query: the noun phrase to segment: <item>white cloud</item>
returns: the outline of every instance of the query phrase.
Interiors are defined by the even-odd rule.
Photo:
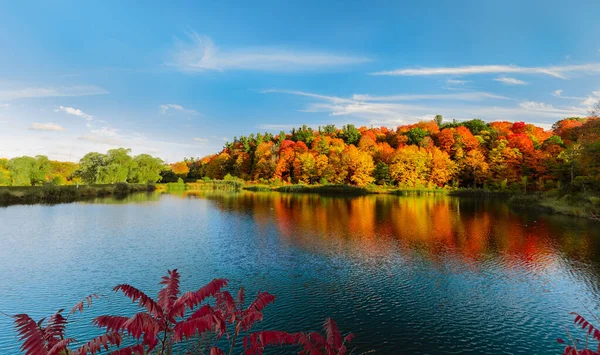
[[[31,130],[44,131],[63,131],[66,129],[65,128],[57,124],[53,123],[39,123],[33,122],[29,129]]]
[[[100,87],[92,85],[87,85],[83,86],[73,86],[51,87],[44,88],[42,87],[16,88],[4,89],[0,89],[0,100],[13,100],[27,98],[59,97],[82,96],[97,95],[108,94],[108,91]]]
[[[59,108],[53,111],[58,112],[64,112],[68,114],[77,116],[83,118],[88,121],[92,121],[94,116],[84,113],[82,110],[71,107],[59,106]]]
[[[307,51],[295,49],[286,49],[274,47],[254,47],[230,49],[219,49],[209,37],[193,32],[189,34],[190,43],[179,42],[172,54],[172,63],[167,63],[185,71],[199,72],[213,70],[219,71],[232,70],[245,70],[287,72],[314,70],[326,68],[338,68],[339,66],[352,65],[368,62],[369,58],[315,51]]]
[[[561,97],[561,96],[564,91],[565,90],[556,90],[551,94],[556,97]]]
[[[201,144],[205,144],[209,142],[209,140],[207,139],[196,137],[194,137],[193,140]]]
[[[164,115],[169,113],[170,111],[174,111],[184,113],[190,115],[199,115],[201,114],[197,111],[192,109],[187,109],[179,105],[173,104],[164,104],[160,105],[160,113]]]
[[[413,68],[390,70],[392,71],[383,71],[372,73],[374,75],[411,76],[446,75],[464,75],[487,74],[503,74],[510,73],[533,74],[541,74],[564,79],[568,78],[566,74],[579,72],[580,73],[600,73],[600,63],[590,63],[586,64],[557,66],[524,67],[513,65],[480,65],[470,66],[448,67]]]
[[[4,104],[0,104],[0,108],[6,108],[10,107],[10,104],[2,103]]]
[[[494,79],[494,81],[497,81],[507,85],[529,85],[529,83],[518,79],[509,77],[506,77],[502,76],[504,77],[499,77]]]
[[[415,94],[399,95],[381,96],[363,95],[357,94],[353,95],[353,100],[366,101],[409,101],[432,100],[448,100],[471,101],[478,101],[486,99],[499,99],[506,100],[510,98],[504,96],[483,92],[460,92],[462,93],[440,94]]]
[[[446,84],[451,85],[464,85],[468,82],[464,80],[448,79],[446,80]]]
[[[313,98],[315,102],[311,102],[301,111],[316,113],[326,113],[330,116],[345,116],[359,119],[358,124],[389,125],[407,124],[431,119],[437,114],[443,114],[446,119],[465,120],[475,118],[480,118],[486,120],[506,120],[510,121],[525,120],[539,124],[547,124],[549,120],[585,114],[585,110],[581,107],[556,107],[544,103],[528,101],[522,102],[516,106],[510,104],[504,106],[484,105],[477,101],[473,102],[468,101],[448,102],[444,100],[438,100],[424,105],[403,103],[401,99],[406,99],[406,96],[385,96],[355,95],[351,98],[343,98],[335,96],[329,96],[289,90],[270,91],[264,93],[279,92]],[[281,126],[267,125],[262,125],[261,128],[275,130]],[[420,95],[416,95],[416,101],[420,100]],[[343,121],[348,122],[348,117]]]
[[[591,110],[596,103],[600,102],[600,91],[593,91],[592,94],[583,99],[584,100],[580,103],[589,110]]]

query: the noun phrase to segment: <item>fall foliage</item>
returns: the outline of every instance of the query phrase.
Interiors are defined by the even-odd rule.
[[[600,121],[597,117],[569,118],[559,121],[549,130],[522,122],[487,122],[477,119],[460,122],[442,123],[441,118],[393,128],[383,127],[355,127],[349,124],[339,129],[331,125],[314,130],[305,126],[293,130],[289,133],[281,132],[275,136],[269,133],[237,137],[219,153],[202,158],[184,161],[192,170],[195,166],[197,174],[188,177],[188,181],[200,178],[222,179],[227,174],[246,180],[265,183],[299,184],[347,184],[361,186],[376,184],[413,188],[454,186],[499,189],[512,188],[530,190],[543,190],[567,186],[574,189],[598,189],[600,184]],[[170,166],[180,166],[181,162]]]

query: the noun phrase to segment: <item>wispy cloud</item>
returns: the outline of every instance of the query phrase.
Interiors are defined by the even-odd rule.
[[[184,71],[200,72],[207,71],[244,70],[286,72],[316,70],[364,63],[370,60],[365,57],[339,54],[322,51],[312,51],[296,49],[286,49],[274,47],[254,47],[227,49],[219,49],[208,36],[201,35],[195,32],[190,32],[188,42],[178,41],[172,55],[172,61],[168,63]]]
[[[556,90],[551,94],[556,97],[561,97],[561,96],[564,91],[565,90]]]
[[[440,94],[414,94],[400,95],[378,96],[356,94],[352,96],[354,100],[367,101],[410,101],[433,100],[447,100],[470,101],[478,101],[488,99],[495,99],[508,100],[509,98],[504,96],[483,92],[460,92],[462,93]]]
[[[59,108],[53,111],[58,112],[64,112],[68,114],[77,116],[83,118],[87,121],[91,121],[93,120],[93,116],[85,113],[82,110],[71,107],[59,106]]]
[[[18,88],[0,89],[0,100],[12,100],[28,98],[59,97],[86,96],[108,94],[108,91],[100,87],[92,85],[86,85],[84,86],[73,86],[51,87],[38,87]]]
[[[63,131],[66,129],[65,128],[57,124],[53,123],[39,123],[33,122],[29,129],[31,130],[42,131]]]
[[[502,77],[495,78],[494,81],[500,82],[506,85],[529,85],[529,83],[515,78],[507,77],[502,76]]]
[[[160,106],[160,113],[164,115],[168,114],[173,111],[195,116],[201,114],[197,111],[192,109],[187,109],[179,105],[175,104],[163,104],[161,105]]]
[[[268,90],[263,93],[279,92],[313,98],[313,102],[308,103],[302,112],[326,113],[330,116],[344,116],[353,117],[363,122],[358,124],[392,125],[412,123],[422,120],[430,120],[437,114],[442,114],[446,117],[461,120],[476,118],[481,118],[485,120],[520,120],[525,119],[533,122],[545,124],[545,120],[554,120],[558,118],[585,114],[585,109],[581,107],[555,107],[545,103],[529,101],[521,102],[515,106],[511,101],[502,101],[503,106],[497,106],[488,102],[484,105],[477,100],[458,100],[459,104],[441,99],[424,105],[404,101],[411,96],[401,95],[378,96],[368,95],[354,95],[350,98],[323,95],[291,90]],[[264,125],[260,128],[275,130],[279,128],[272,125]],[[422,95],[416,95],[412,97],[413,101],[418,101],[422,99]],[[480,99],[486,99],[483,95]],[[473,98],[467,96],[463,98]],[[491,100],[495,98],[487,97]]]
[[[446,82],[446,84],[451,85],[464,85],[468,82],[464,80],[451,79],[447,79]]]
[[[567,74],[572,73],[600,73],[600,63],[587,63],[589,64],[554,66],[526,67],[512,65],[480,65],[452,67],[407,68],[387,71],[383,71],[372,73],[372,75],[411,76],[451,75],[499,74],[515,73],[528,74],[541,74],[564,79],[568,78]]]
[[[200,144],[206,144],[210,141],[207,139],[196,137],[193,138],[194,141],[199,143]]]

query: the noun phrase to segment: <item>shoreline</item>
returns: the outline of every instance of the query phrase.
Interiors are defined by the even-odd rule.
[[[49,204],[69,203],[88,200],[93,198],[113,196],[116,198],[123,198],[133,193],[142,192],[151,192],[156,190],[156,186],[152,184],[134,184],[119,183],[115,184],[91,185],[56,185],[48,184],[41,186],[0,186],[0,207],[6,207],[14,205]]]
[[[560,194],[556,191],[526,193],[510,191],[494,191],[482,189],[412,188],[401,188],[388,186],[360,187],[349,185],[286,185],[280,186],[253,184],[249,184],[238,181],[204,181],[195,183],[177,184],[129,184],[123,183],[100,185],[63,185],[59,186],[48,184],[41,186],[0,186],[0,208],[15,205],[48,204],[70,203],[89,200],[95,198],[112,196],[116,198],[123,198],[133,193],[145,192],[208,191],[238,192],[242,190],[252,192],[268,192],[310,194],[317,194],[325,196],[352,197],[371,195],[420,196],[429,196],[444,195],[458,197],[491,199],[504,200],[510,207],[535,209],[541,212],[584,218],[599,221],[600,209],[600,197],[594,196]]]

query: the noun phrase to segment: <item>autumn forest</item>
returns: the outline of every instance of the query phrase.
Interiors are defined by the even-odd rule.
[[[218,153],[201,158],[190,158],[170,165],[146,154],[131,157],[128,149],[112,149],[107,154],[89,153],[78,163],[52,161],[43,156],[0,159],[0,185],[39,185],[45,182],[58,184],[134,182],[132,183],[191,181],[202,179],[220,180],[229,175],[248,181],[281,184],[310,184],[389,185],[408,188],[463,187],[499,190],[545,190],[562,187],[580,191],[597,190],[600,183],[600,121],[597,117],[567,118],[556,122],[550,130],[521,122],[487,122],[477,119],[460,122],[445,122],[440,115],[433,120],[400,126],[395,129],[384,127],[356,127],[350,124],[339,128],[329,125],[315,129],[305,126],[275,135],[268,133],[259,133],[235,138]]]

